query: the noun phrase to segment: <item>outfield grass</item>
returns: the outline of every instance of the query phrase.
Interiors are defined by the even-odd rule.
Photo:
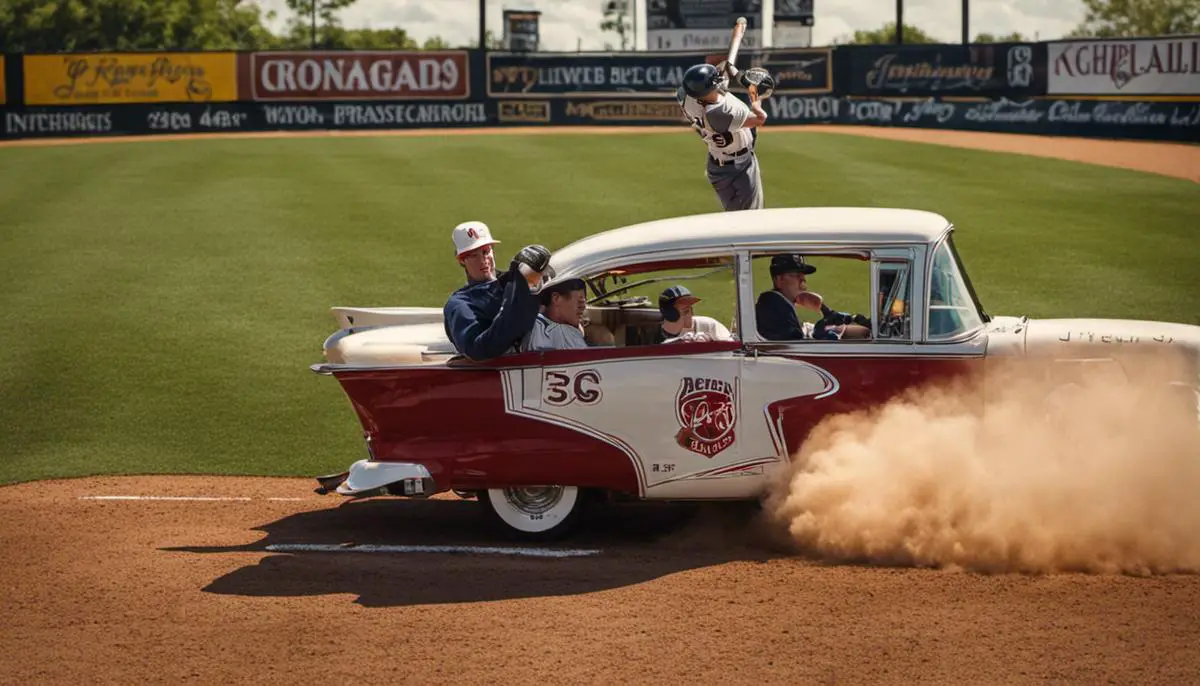
[[[462,278],[450,251],[449,231],[460,220],[482,218],[502,240],[501,265],[524,243],[541,242],[554,249],[599,230],[655,218],[720,209],[703,176],[704,151],[693,135],[649,134],[210,140],[0,149],[0,338],[8,349],[0,362],[0,482],[85,474],[177,472],[304,475],[340,470],[363,454],[357,423],[335,380],[308,372],[333,324],[329,305],[439,305]],[[1144,318],[1200,324],[1200,186],[1187,181],[1066,162],[838,135],[777,132],[764,136],[760,146],[768,206],[844,205],[917,207],[943,213],[959,226],[958,245],[986,308],[994,314]]]

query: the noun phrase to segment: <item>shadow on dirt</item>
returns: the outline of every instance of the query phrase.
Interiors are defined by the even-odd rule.
[[[229,595],[285,597],[348,593],[358,595],[357,603],[370,607],[469,602],[588,593],[640,583],[673,573],[735,561],[761,562],[787,554],[775,549],[757,526],[757,510],[744,504],[690,504],[630,503],[595,507],[568,540],[544,545],[509,540],[488,525],[481,505],[472,501],[376,499],[346,503],[339,507],[298,513],[256,528],[267,533],[264,539],[252,545],[220,547],[175,547],[162,550],[208,553],[260,551],[279,544],[427,545],[532,547],[556,549],[598,549],[602,552],[590,557],[540,558],[468,553],[400,553],[309,552],[273,554],[212,581],[203,591]]]

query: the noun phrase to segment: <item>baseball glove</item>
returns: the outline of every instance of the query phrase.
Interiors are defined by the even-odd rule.
[[[739,80],[742,85],[747,88],[752,85],[756,86],[758,95],[761,99],[765,99],[770,96],[776,85],[774,78],[763,67],[752,67],[740,73]]]

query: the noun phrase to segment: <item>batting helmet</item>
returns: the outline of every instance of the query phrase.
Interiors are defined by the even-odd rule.
[[[709,93],[715,88],[720,77],[720,73],[715,66],[706,63],[692,66],[684,73],[682,84],[684,90],[687,95],[694,98],[699,98]]]
[[[684,286],[677,285],[664,290],[659,296],[659,309],[665,321],[672,322],[678,321],[682,315],[680,309],[700,301],[701,299],[695,296]]]

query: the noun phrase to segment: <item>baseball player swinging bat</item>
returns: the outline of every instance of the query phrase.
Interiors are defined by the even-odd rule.
[[[740,73],[734,64],[747,29],[747,19],[739,17],[731,33],[730,45],[725,60],[716,66],[707,63],[694,65],[685,72],[682,83],[676,94],[686,118],[708,147],[707,178],[726,211],[763,208],[763,197],[759,169],[755,151],[757,128],[766,123],[767,115],[761,105],[761,100],[769,96],[774,87],[774,81],[765,69],[756,66]],[[728,84],[735,79],[746,88],[751,97],[749,107],[728,91]]]

